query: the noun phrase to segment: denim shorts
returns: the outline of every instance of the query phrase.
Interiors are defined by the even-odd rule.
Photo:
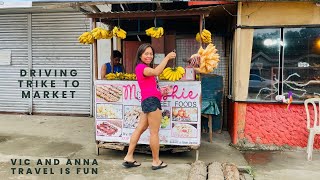
[[[152,112],[157,110],[158,107],[161,111],[162,110],[161,108],[161,104],[159,99],[155,97],[149,97],[142,101],[141,105],[142,109],[143,112],[146,113]]]

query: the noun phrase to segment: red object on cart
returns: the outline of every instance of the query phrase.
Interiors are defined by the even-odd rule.
[[[218,1],[189,1],[188,4],[188,6],[195,6],[199,5],[197,6],[204,5],[210,5],[225,4],[234,4],[234,2]]]

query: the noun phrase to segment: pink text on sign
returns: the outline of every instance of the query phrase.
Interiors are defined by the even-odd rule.
[[[180,94],[178,93],[179,89],[180,88],[176,85],[174,85],[172,91],[172,93],[168,95],[164,96],[163,95],[163,100],[167,100],[169,96],[170,97],[173,99],[193,99],[197,98],[199,94],[198,93],[194,94],[195,93],[191,90],[186,94],[185,95],[186,91],[185,93],[185,88],[182,88],[182,92]]]

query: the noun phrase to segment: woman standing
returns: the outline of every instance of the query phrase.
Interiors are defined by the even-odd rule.
[[[161,122],[162,117],[161,106],[160,102],[162,97],[159,87],[157,83],[156,76],[159,76],[161,74],[168,62],[176,57],[176,52],[170,52],[162,61],[156,68],[152,68],[150,64],[153,64],[154,56],[154,51],[150,44],[143,44],[137,49],[136,62],[136,66],[135,70],[138,83],[141,90],[141,101],[142,113],[140,117],[139,123],[137,127],[131,136],[130,141],[129,148],[127,154],[124,159],[123,166],[128,167],[136,167],[142,165],[133,159],[133,155],[135,148],[140,137],[143,132],[149,127],[150,133],[150,145],[153,159],[152,164],[152,169],[155,170],[164,168],[168,165],[159,159],[159,130]]]

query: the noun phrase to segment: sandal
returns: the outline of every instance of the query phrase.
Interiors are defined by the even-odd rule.
[[[156,166],[152,166],[152,170],[156,170],[161,169],[167,167],[167,165],[163,165],[164,162],[163,161],[159,164],[161,165]]]
[[[136,161],[131,162],[127,161],[126,161],[122,163],[123,166],[127,168],[136,167],[140,166],[142,164],[140,163],[139,163]]]

